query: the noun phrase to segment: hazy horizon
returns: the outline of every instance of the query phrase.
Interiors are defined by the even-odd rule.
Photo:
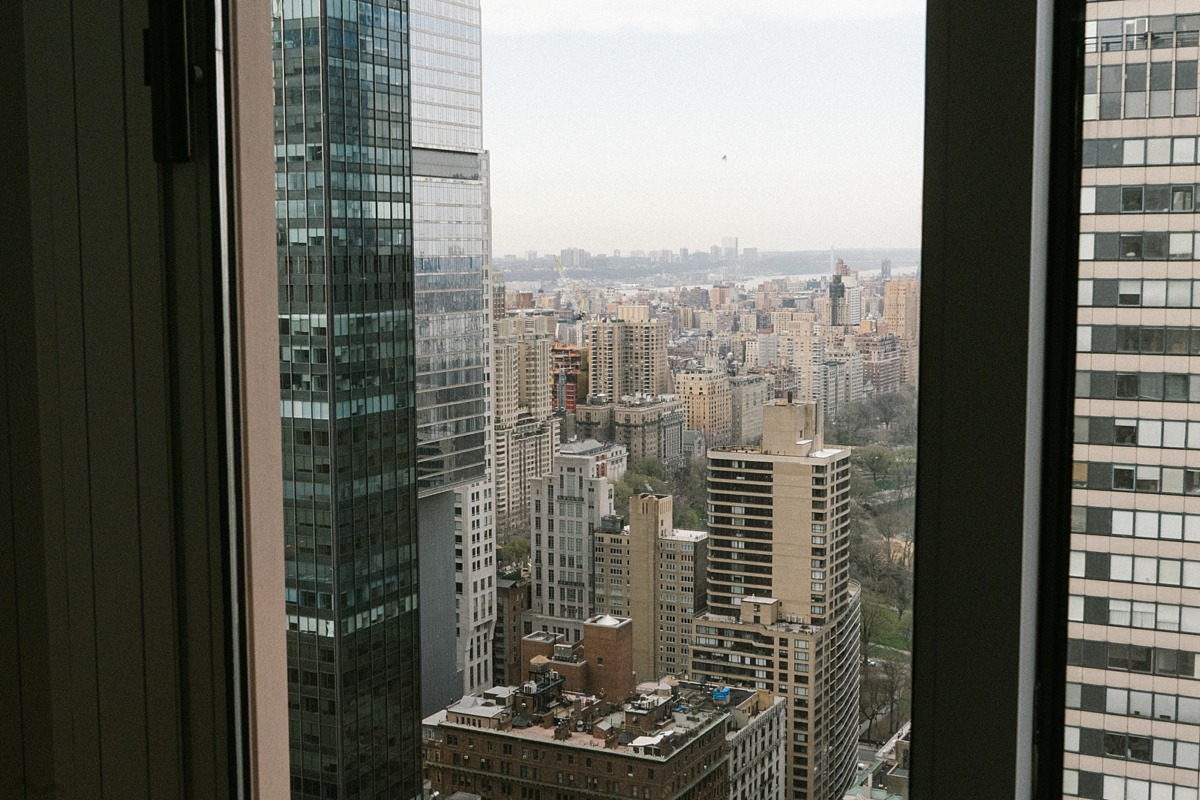
[[[847,0],[833,7],[807,0],[751,0],[735,5],[704,0],[657,0],[652,4],[618,0],[483,0],[484,142],[492,158],[493,253],[555,252],[571,246],[611,254],[613,250],[706,249],[734,235],[741,246],[776,251],[919,246],[924,32],[923,5],[909,0]]]

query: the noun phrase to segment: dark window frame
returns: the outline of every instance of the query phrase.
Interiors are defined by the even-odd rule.
[[[916,560],[912,781],[913,797],[949,797],[964,785],[986,785],[994,797],[1061,797],[1069,539],[1072,411],[1079,214],[1083,1],[1022,4],[1007,0],[964,8],[950,0],[930,0],[928,7],[925,176],[922,270],[922,346],[917,521],[923,556]],[[1005,320],[1003,337],[970,323],[984,317]],[[1004,107],[1004,137],[997,136],[996,107]],[[988,141],[989,157],[979,158],[980,141]],[[983,191],[987,205],[970,200]]]

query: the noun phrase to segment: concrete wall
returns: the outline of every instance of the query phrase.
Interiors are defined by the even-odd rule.
[[[456,663],[456,646],[454,626],[449,623],[455,619],[454,490],[448,490],[420,499],[418,506],[420,587],[422,714],[428,716],[460,698],[462,694],[463,676]]]

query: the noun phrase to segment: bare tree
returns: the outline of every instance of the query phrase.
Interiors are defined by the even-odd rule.
[[[887,698],[888,729],[889,735],[897,730],[898,724],[907,718],[907,705],[910,694],[910,681],[908,665],[904,662],[896,659],[882,659],[880,663],[880,670]]]
[[[885,608],[881,604],[874,602],[869,598],[864,597],[860,605],[861,658],[864,670],[866,669],[869,659],[870,646],[877,641],[877,635],[884,621]]]
[[[866,738],[870,739],[872,735],[872,730],[880,718],[888,711],[889,701],[889,688],[885,677],[878,668],[864,664],[860,672],[859,711],[862,721],[866,723]],[[887,737],[877,737],[877,741]]]

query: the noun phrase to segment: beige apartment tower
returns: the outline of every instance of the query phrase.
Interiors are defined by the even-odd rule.
[[[705,607],[707,591],[708,534],[697,531],[675,530],[672,525],[673,501],[672,496],[644,493],[631,498],[629,506],[629,524],[620,531],[597,532],[595,546],[595,610],[597,614],[627,615],[633,620],[633,663],[639,681],[654,680],[666,675],[686,676],[690,670],[689,658],[695,615]]]
[[[663,321],[645,319],[641,320],[606,320],[592,323],[589,338],[590,352],[589,397],[603,396],[602,402],[615,402],[626,396],[643,395],[653,397],[671,392],[671,374],[667,359],[668,325]]]
[[[494,433],[495,515],[497,533],[502,541],[516,535],[526,535],[530,516],[529,493],[530,481],[549,472],[559,448],[559,421],[552,413],[552,356],[556,316],[543,314],[515,313],[493,322]]]
[[[631,462],[646,459],[658,460],[669,468],[677,467],[683,462],[682,435],[685,420],[682,401],[669,395],[654,398],[640,396],[602,405],[579,405],[576,410],[576,433],[581,437],[622,443],[628,448]]]
[[[684,427],[688,430],[701,431],[710,446],[725,446],[732,443],[732,390],[729,377],[722,371],[703,369],[687,369],[678,373],[675,378],[678,397],[683,401],[685,414]]]
[[[887,281],[884,290],[884,321],[889,331],[902,339],[913,341],[918,340],[918,324],[920,308],[920,283],[915,279],[898,278]]]
[[[1200,177],[1197,66],[1200,43],[1200,6],[1193,2],[1145,0],[1141,2],[1090,2],[1085,5],[1082,149],[1074,439],[1063,796],[1195,800],[1200,784],[1200,238],[1195,196]]]
[[[763,689],[788,698],[786,773],[790,800],[838,800],[855,775],[858,710],[859,588],[849,577],[848,513],[850,473],[850,449],[823,444],[821,409],[815,404],[781,401],[765,406],[762,445],[709,449],[709,610],[696,618],[691,663],[693,678]]]

